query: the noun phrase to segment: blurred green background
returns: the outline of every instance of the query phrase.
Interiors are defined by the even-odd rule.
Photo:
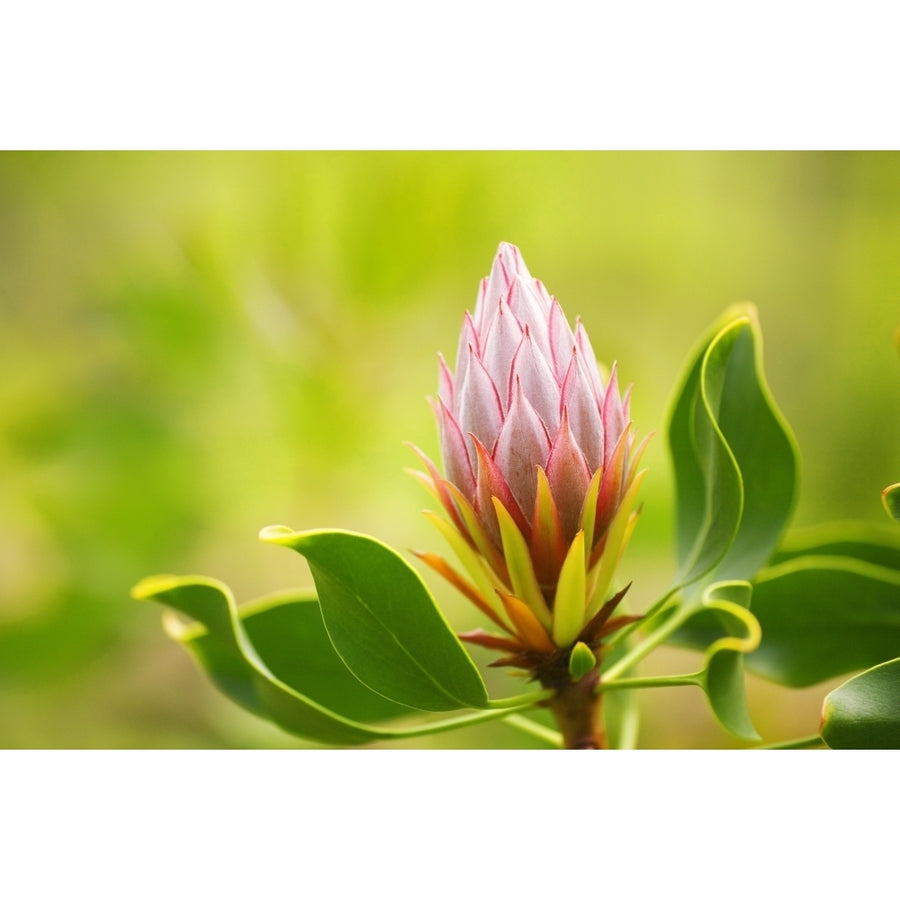
[[[804,466],[796,525],[848,518],[884,521],[878,493],[900,477],[900,366],[893,340],[900,318],[900,156],[892,153],[49,153],[0,155],[0,672],[0,747],[296,747],[302,744],[223,700],[159,628],[159,608],[129,600],[129,588],[145,574],[208,574],[230,583],[240,601],[286,586],[312,584],[301,557],[257,542],[258,528],[272,524],[364,530],[399,548],[446,549],[418,511],[431,501],[403,469],[417,463],[403,441],[413,441],[438,458],[436,427],[425,399],[436,387],[436,352],[453,358],[460,322],[501,240],[513,241],[570,317],[581,314],[600,359],[619,361],[622,383],[634,382],[632,412],[639,433],[653,432],[642,518],[623,568],[638,607],[654,599],[673,573],[672,486],[664,436],[667,403],[683,362],[701,333],[732,303],[753,302],[761,311],[769,384],[798,437]],[[736,747],[714,723],[698,690],[645,691],[642,746]],[[767,740],[814,733],[826,686],[791,692],[750,678],[750,696],[757,727]],[[393,746],[534,746],[497,724]],[[444,584],[425,574],[455,627],[482,625]],[[657,658],[650,670],[680,671],[688,654],[672,650]]]

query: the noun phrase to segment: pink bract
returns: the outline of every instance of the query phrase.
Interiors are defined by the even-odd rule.
[[[464,317],[454,372],[440,356],[438,398],[432,402],[440,427],[441,448],[446,478],[423,456],[429,475],[424,478],[448,515],[453,527],[496,577],[495,591],[522,594],[522,560],[509,558],[520,545],[508,526],[510,519],[524,542],[537,584],[551,618],[561,572],[574,539],[583,531],[587,584],[593,590],[612,524],[631,486],[635,487],[636,465],[643,445],[636,449],[629,414],[629,394],[620,395],[615,366],[604,380],[580,318],[571,329],[557,300],[529,272],[517,247],[501,242],[490,275],[481,282],[474,311]],[[616,547],[608,549],[620,556],[633,522],[629,509]],[[585,613],[592,610],[591,597],[584,598]],[[528,606],[535,608],[535,598],[521,597]]]

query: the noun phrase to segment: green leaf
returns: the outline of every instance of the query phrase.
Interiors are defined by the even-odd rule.
[[[750,611],[751,585],[744,581],[716,583],[706,591],[702,600],[703,607],[717,616],[726,634],[707,647],[706,656],[705,675],[702,683],[713,711],[722,726],[737,737],[749,741],[760,740],[752,722],[747,704],[744,675],[744,656],[760,644],[760,626]]]
[[[859,674],[834,690],[825,698],[821,731],[822,739],[831,747],[837,749],[900,749],[900,658],[895,658]]]
[[[900,483],[889,485],[882,491],[882,502],[888,515],[896,521],[900,521]]]
[[[335,713],[360,722],[376,722],[418,712],[409,707],[395,703],[370,690],[349,671],[335,652],[324,626],[317,598],[309,593],[283,592],[240,606],[238,613],[245,634],[267,669],[276,679]],[[177,639],[199,660],[227,662],[223,657],[234,658],[229,654],[221,652],[222,644],[209,634],[201,624],[187,628],[180,626]],[[212,665],[204,665],[211,676],[216,670]]]
[[[877,525],[866,522],[837,522],[789,531],[783,541],[770,560],[770,565],[774,565],[804,556],[825,556],[848,557],[877,565],[900,570],[900,532],[890,525]]]
[[[877,664],[894,656],[900,646],[900,571],[849,558],[808,556],[794,559],[763,571],[754,582],[753,609],[764,631],[760,648],[748,660],[748,666],[755,672],[774,681],[794,687],[804,687],[840,675]]]
[[[348,669],[368,687],[387,698],[422,710],[439,711],[463,708],[485,708],[488,704],[487,692],[477,668],[442,615],[421,577],[399,554],[369,536],[341,531],[311,531],[298,533],[279,525],[263,529],[259,537],[265,541],[290,547],[306,557],[315,581],[325,626],[334,647]]]
[[[509,714],[513,709],[483,712],[409,726],[371,725],[399,716],[421,713],[372,692],[349,672],[335,652],[323,624],[316,600],[308,595],[283,594],[248,603],[239,611],[226,585],[212,579],[197,577],[155,576],[139,583],[131,593],[138,600],[154,600],[196,621],[186,623],[170,611],[163,616],[166,633],[186,648],[216,685],[231,700],[296,736],[326,744],[356,745],[378,740],[401,738],[447,730]]]
[[[743,740],[754,741],[759,739],[750,717],[745,694],[744,657],[760,644],[760,625],[749,610],[752,587],[748,581],[721,581],[710,585],[700,594],[684,599],[656,617],[656,627],[629,651],[621,651],[618,659],[606,668],[601,686],[610,698],[622,691],[632,692],[636,689],[696,685],[706,693],[713,713],[724,728]],[[705,650],[704,665],[699,671],[685,674],[619,678],[665,639]],[[695,620],[701,623],[699,629],[693,625]]]
[[[270,720],[292,734],[328,744],[361,744],[389,735],[334,712],[298,688],[310,685],[310,675],[302,676],[296,687],[277,677],[256,651],[243,627],[233,598],[225,585],[212,579],[196,577],[155,576],[140,582],[131,593],[136,599],[157,601],[195,620],[187,625],[171,614],[164,619],[167,633],[187,648],[221,691],[246,709]],[[329,659],[324,629],[310,613],[317,604],[304,597],[296,603],[304,608],[292,620],[294,626],[301,620],[310,630],[286,632],[276,665],[286,674],[295,673],[297,666],[285,666],[283,655],[294,649],[300,659],[307,652],[331,674],[348,694],[343,701],[345,710],[352,708],[380,718],[414,711],[395,704],[378,708],[375,701],[361,695],[372,694],[342,667],[333,650]],[[255,629],[264,636],[272,624],[271,617]],[[245,614],[252,619],[256,608],[252,605]]]
[[[795,501],[797,462],[793,439],[770,394],[763,375],[761,335],[753,308],[748,306],[743,315],[733,319],[702,342],[690,364],[673,407],[669,425],[669,441],[675,471],[679,568],[678,583],[685,585],[706,577],[721,580],[749,578],[769,557],[787,523]]]

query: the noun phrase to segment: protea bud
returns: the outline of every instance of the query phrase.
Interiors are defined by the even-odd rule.
[[[462,638],[507,652],[497,663],[525,667],[545,683],[553,680],[552,672],[568,672],[568,655],[578,640],[596,652],[605,636],[624,619],[609,619],[620,597],[608,598],[615,570],[636,522],[635,499],[643,474],[635,470],[644,445],[636,448],[628,415],[629,395],[620,396],[615,364],[607,379],[602,376],[580,319],[572,331],[557,300],[528,271],[516,246],[502,243],[489,276],[482,281],[474,312],[465,314],[454,373],[439,359],[439,394],[433,405],[439,424],[445,476],[420,452],[429,474],[418,473],[445,510],[450,522],[430,513],[468,571],[467,579],[434,554],[419,554],[479,607],[507,636],[475,631]]]

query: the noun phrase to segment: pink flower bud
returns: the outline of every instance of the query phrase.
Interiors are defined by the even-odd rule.
[[[615,367],[604,381],[580,319],[572,331],[558,302],[530,274],[516,246],[501,243],[489,277],[482,281],[473,313],[464,317],[454,373],[439,359],[439,399],[433,404],[439,424],[445,477],[423,456],[430,474],[421,476],[450,517],[456,549],[474,582],[465,585],[496,610],[497,617],[526,653],[546,653],[547,642],[565,648],[587,633],[603,607],[615,569],[635,522],[634,502],[642,474],[635,471],[644,444],[635,449],[626,396],[619,394]],[[465,579],[453,572],[456,586]],[[569,559],[577,551],[584,561]]]

